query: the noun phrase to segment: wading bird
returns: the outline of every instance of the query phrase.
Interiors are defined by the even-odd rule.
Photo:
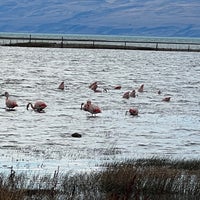
[[[122,97],[126,99],[129,99],[130,96],[129,95],[130,92],[128,91],[124,93]]]
[[[28,103],[26,107],[28,111],[29,107],[30,105],[32,109],[37,112],[44,112],[44,110],[47,106],[45,102],[41,101],[36,101],[34,105],[32,103]]]
[[[136,97],[136,93],[135,90],[132,90],[129,95],[129,97],[131,97],[135,98]]]
[[[94,91],[97,90],[98,84],[97,86],[97,81],[93,82],[93,83],[89,85],[89,88]]]
[[[83,110],[89,112],[93,115],[93,114],[97,114],[102,112],[100,108],[96,105],[91,103],[91,102],[89,99],[86,103],[82,103],[81,106],[81,110]]]
[[[126,111],[126,116],[129,112],[130,115],[137,116],[139,112],[137,108],[130,108],[129,111]]]
[[[65,81],[61,82],[58,88],[59,89],[64,90],[64,82]]]
[[[164,97],[162,100],[162,101],[169,102],[171,98],[172,97]]]
[[[122,86],[118,85],[114,87],[114,89],[119,90],[122,88],[120,87]]]
[[[97,82],[98,81],[94,82],[93,83],[89,85],[89,88],[95,92],[96,93],[107,92],[107,89],[103,88],[104,89],[97,89],[98,87]]]
[[[143,84],[139,87],[138,92],[143,92],[144,90],[144,84]]]
[[[13,109],[19,105],[17,104],[16,101],[9,99],[9,93],[7,92],[5,92],[4,95],[6,98],[5,103],[7,108],[5,109],[10,110],[15,110]]]

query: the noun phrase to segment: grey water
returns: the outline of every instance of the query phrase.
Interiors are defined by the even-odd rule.
[[[11,98],[16,100],[19,106],[15,111],[5,111],[5,97],[0,97],[0,172],[9,171],[12,166],[15,171],[34,173],[52,173],[58,168],[62,171],[69,171],[76,172],[83,171],[98,170],[100,164],[107,162],[120,161],[131,158],[167,157],[180,159],[200,159],[200,58],[199,53],[191,52],[169,52],[90,49],[62,49],[6,47],[0,47],[0,67],[1,71],[0,82],[0,93],[9,92]],[[89,113],[80,109],[82,103],[89,99],[101,108],[103,112],[93,117]],[[40,100],[46,101],[47,107],[44,114],[25,109],[28,102],[34,102]],[[144,84],[144,93],[137,93],[136,98],[122,99],[123,92],[139,89],[140,84]],[[96,93],[89,89],[89,85],[94,81],[98,81],[99,89],[103,92]],[[135,106],[140,111],[138,116],[125,115],[126,111]],[[65,81],[65,90],[59,90],[58,87],[61,81]],[[171,96],[171,102],[165,102],[161,100],[166,96]],[[72,138],[72,133],[80,133],[82,138]],[[121,90],[114,90],[115,85],[122,85]],[[159,89],[162,94],[157,94]],[[107,92],[102,91],[106,88]]]

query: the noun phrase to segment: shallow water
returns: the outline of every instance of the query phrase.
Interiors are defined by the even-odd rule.
[[[127,158],[142,158],[155,156],[172,158],[199,159],[200,141],[200,60],[199,53],[183,52],[164,52],[113,50],[69,49],[21,48],[0,47],[0,64],[1,68],[0,85],[0,93],[8,91],[13,99],[19,104],[15,111],[5,111],[5,97],[0,97],[0,171],[9,171],[12,165],[14,170],[45,173],[52,172],[58,168],[63,171],[73,171],[73,172],[98,169],[98,165],[105,162],[118,161]],[[92,118],[90,113],[80,110],[80,105],[89,99],[101,107],[102,113]],[[37,100],[44,100],[48,106],[45,113],[37,113],[26,109],[27,102],[33,102]],[[123,92],[138,88],[143,83],[145,92],[138,94],[137,98],[122,99]],[[88,88],[89,84],[97,80],[100,89],[107,88],[109,92],[95,93]],[[130,107],[136,107],[140,110],[138,118],[124,114]],[[65,90],[63,91],[57,89],[61,81],[65,81]],[[82,138],[72,138],[71,134],[76,132],[82,134]],[[171,102],[161,101],[164,96],[171,96]],[[122,85],[122,90],[116,90],[112,88],[117,85]],[[158,96],[158,90],[163,92]]]

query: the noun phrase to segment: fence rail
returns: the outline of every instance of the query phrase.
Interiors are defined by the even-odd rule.
[[[130,40],[126,41],[120,40],[95,39],[73,39],[61,37],[62,38],[54,37],[38,37],[34,36],[33,38],[30,34],[30,36],[24,37],[18,37],[10,36],[8,37],[4,36],[0,36],[0,45],[5,46],[17,46],[40,47],[48,47],[75,48],[94,48],[117,49],[129,49],[136,50],[134,49],[143,50],[160,50],[183,51],[193,51],[200,52],[200,43],[177,42],[154,41],[134,41]]]

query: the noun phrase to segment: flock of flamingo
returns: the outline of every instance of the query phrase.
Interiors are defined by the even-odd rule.
[[[36,101],[35,104],[33,104],[30,102],[28,103],[26,107],[28,111],[29,107],[30,105],[32,109],[37,112],[44,112],[44,110],[47,106],[47,104],[45,102],[41,101]],[[6,97],[5,102],[7,112],[8,111],[12,111],[16,109],[14,108],[19,106],[18,105],[16,101],[9,98],[9,96],[10,96],[8,92],[6,92],[1,96],[5,96]]]
[[[93,115],[93,114],[97,114],[102,112],[100,108],[97,105],[93,104],[89,99],[86,103],[82,103],[81,106],[81,110],[83,110],[89,112]],[[131,97],[135,98],[137,96],[135,88],[134,90],[125,92],[122,97],[122,98],[129,99]],[[97,81],[96,81],[89,85],[89,88],[95,92],[103,92],[103,91],[107,92],[107,89],[106,89],[101,90],[97,89],[98,87]],[[139,112],[137,108],[133,107],[129,109],[126,113],[127,114],[129,113],[130,115],[137,116]],[[144,92],[144,84],[142,84],[138,89],[137,91],[140,93]],[[172,97],[164,97],[162,100],[162,101],[169,102],[171,98]],[[118,85],[113,88],[117,90],[121,89],[121,87],[122,86]],[[161,92],[162,91],[158,90],[158,94],[161,94]]]
[[[87,111],[93,115],[95,115],[102,112],[101,108],[91,102],[91,100],[87,100],[87,102],[81,104],[81,110]],[[27,105],[26,108],[28,110],[30,106],[34,111],[39,112],[39,113],[44,112],[44,110],[47,106],[47,104],[45,102],[41,101],[36,101],[33,105],[30,101]],[[18,105],[16,101],[9,98],[9,94],[10,93],[6,92],[1,96],[5,96],[6,97],[5,102],[7,112],[8,111],[15,110],[15,107],[18,107]],[[96,81],[89,85],[89,88],[95,92],[107,92],[107,89],[99,90],[98,87],[97,81]],[[137,96],[135,88],[134,90],[125,92],[122,97],[122,98],[129,99],[130,97],[134,97],[135,98]],[[137,116],[139,112],[137,108],[131,108],[125,113],[127,114],[129,113],[130,115]],[[142,84],[138,89],[137,91],[141,94],[144,90],[144,84]],[[57,89],[64,90],[64,81],[62,81]],[[172,97],[165,97],[161,100],[167,102],[169,102],[171,98]],[[121,87],[122,86],[118,85],[113,88],[117,90],[121,89]],[[161,92],[159,89],[158,94],[161,94]]]

